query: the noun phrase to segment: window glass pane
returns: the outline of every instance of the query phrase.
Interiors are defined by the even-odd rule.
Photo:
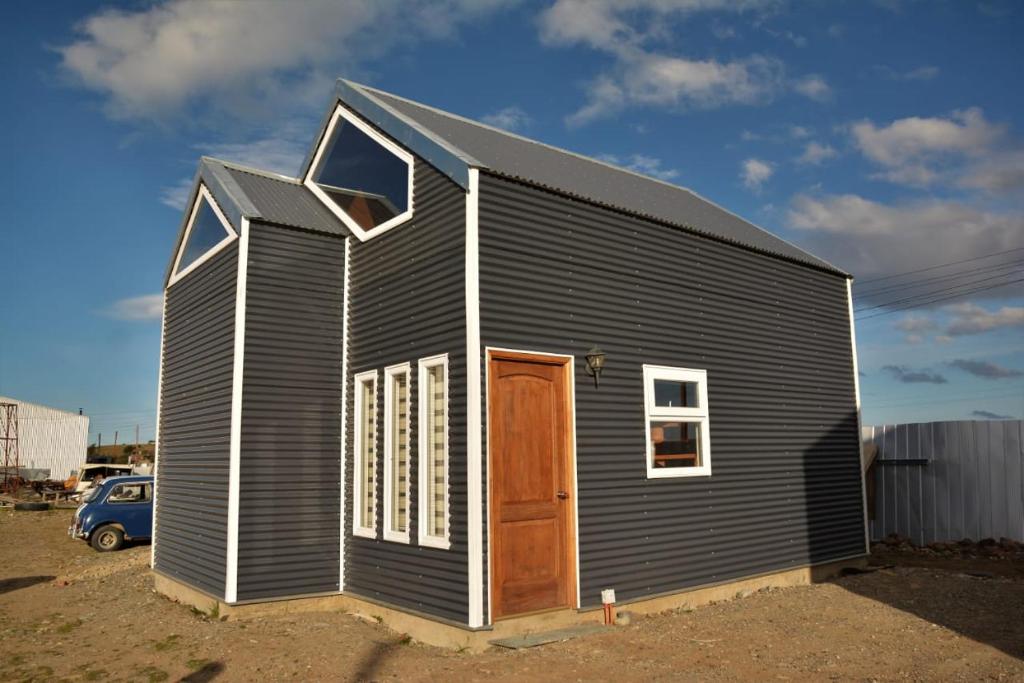
[[[700,450],[700,422],[670,421],[651,421],[649,426],[652,449],[652,467],[657,468],[697,467],[701,465],[702,457]]]
[[[408,166],[405,161],[394,155],[361,130],[343,118],[339,118],[328,146],[325,150],[314,179],[335,204],[365,230],[371,229],[408,209]]]
[[[428,368],[426,378],[427,385],[426,389],[427,403],[426,415],[427,419],[426,437],[427,441],[428,467],[427,493],[428,507],[426,523],[428,536],[446,537],[446,475],[447,471],[446,454],[446,431],[445,368],[441,364]]]
[[[149,488],[147,484],[141,483],[121,484],[114,487],[107,499],[107,503],[137,503],[146,502],[150,499]]]
[[[176,273],[180,273],[230,234],[227,231],[205,198],[201,197],[199,206],[185,245],[180,258]]]
[[[360,391],[360,399],[362,407],[362,420],[359,449],[361,470],[358,474],[361,478],[361,494],[359,526],[366,528],[372,528],[375,524],[374,514],[375,502],[375,455],[376,433],[376,403],[374,393],[374,383],[370,381],[361,382]]]
[[[391,400],[392,402],[390,416],[393,423],[388,427],[391,431],[391,495],[390,530],[396,532],[405,532],[407,528],[408,410],[408,377],[405,373],[392,376]]]
[[[688,408],[699,408],[698,391],[698,383],[694,382],[659,379],[654,379],[654,390],[655,406],[659,407]]]

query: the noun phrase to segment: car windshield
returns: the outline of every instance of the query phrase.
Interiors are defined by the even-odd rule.
[[[85,491],[82,497],[82,502],[88,503],[96,499],[101,490],[102,486],[95,486]]]

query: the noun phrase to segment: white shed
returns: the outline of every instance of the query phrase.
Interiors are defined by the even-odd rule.
[[[65,479],[86,461],[89,427],[89,418],[79,414],[6,397],[0,396],[0,403],[13,403],[17,406],[19,464],[24,469],[50,469],[49,479]]]

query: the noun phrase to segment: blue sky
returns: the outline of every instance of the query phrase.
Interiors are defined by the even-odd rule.
[[[1024,89],[1022,81],[1024,10],[1015,2],[825,2],[661,0],[515,2],[510,0],[235,2],[180,0],[113,4],[7,3],[0,9],[0,51],[7,106],[0,108],[6,162],[0,170],[0,202],[5,209],[0,264],[0,394],[88,413],[106,443],[141,426],[143,438],[153,437],[159,339],[159,294],[187,188],[202,153],[294,175],[325,109],[334,78],[340,75],[682,184],[855,273],[865,424],[1004,416],[1020,418],[1024,412],[1024,287],[1014,280],[1024,276]],[[899,275],[955,261],[957,265]]]

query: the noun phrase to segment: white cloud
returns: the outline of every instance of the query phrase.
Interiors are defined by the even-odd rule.
[[[614,165],[620,166],[629,170],[663,180],[669,181],[677,177],[679,173],[676,169],[664,168],[660,159],[642,154],[633,154],[625,157],[609,154],[603,154],[596,157],[601,160]]]
[[[885,169],[876,176],[896,183],[922,186],[934,183],[939,177],[944,162],[965,157],[978,157],[984,155],[990,147],[1004,136],[1006,127],[988,122],[978,107],[951,113],[951,117],[910,117],[897,120],[886,126],[879,127],[870,121],[856,122],[850,129],[856,145],[866,157]]]
[[[512,132],[521,130],[527,127],[531,122],[531,117],[521,108],[517,106],[509,106],[490,114],[485,115],[480,119],[483,123]]]
[[[769,101],[779,90],[783,81],[783,64],[776,59],[756,55],[745,59],[726,62],[714,60],[694,60],[640,51],[635,51],[627,56],[622,56],[613,73],[600,75],[588,88],[588,103],[566,119],[569,125],[576,126],[613,114],[629,106],[650,106],[674,109],[708,109],[730,104],[758,104]]]
[[[184,211],[188,203],[193,181],[193,177],[184,177],[174,184],[161,189],[160,194],[160,202],[165,205],[173,209],[180,211]]]
[[[209,156],[262,170],[291,176],[295,176],[307,151],[312,134],[305,130],[305,126],[297,122],[291,122],[280,127],[276,135],[256,138],[246,142],[201,143],[193,146],[199,155]],[[182,211],[186,208],[193,182],[193,176],[182,177],[174,184],[162,188],[160,192],[160,201],[167,206]]]
[[[746,187],[754,191],[758,191],[767,180],[774,174],[774,166],[769,162],[754,158],[749,158],[741,163],[741,179]]]
[[[1024,327],[1024,307],[1004,306],[996,310],[991,311],[969,301],[948,306],[947,310],[953,315],[946,329],[947,336],[959,336],[977,334],[995,330],[1019,327]]]
[[[894,325],[898,330],[909,333],[917,333],[931,331],[937,328],[937,323],[927,316],[916,314],[911,314],[896,322]]]
[[[806,145],[802,154],[797,158],[797,162],[806,165],[818,165],[827,160],[836,157],[838,153],[832,146],[825,144],[823,145],[815,141],[811,141]]]
[[[933,200],[888,204],[872,201],[854,194],[816,196],[798,195],[793,198],[788,215],[788,226],[806,233],[802,244],[813,252],[860,277],[882,276],[950,261],[953,255],[959,259],[985,255],[1024,246],[1024,216],[984,210],[953,201]]]
[[[665,38],[670,33],[666,27],[669,20],[684,18],[696,12],[719,11],[742,11],[771,4],[769,0],[748,0],[742,3],[723,0],[683,0],[672,2],[661,0],[558,0],[542,13],[539,20],[541,41],[548,45],[560,46],[583,45],[612,55],[615,59],[614,67],[593,80],[587,88],[587,103],[566,119],[569,126],[577,126],[616,113],[629,106],[652,106],[674,109],[713,108],[731,104],[751,105],[765,103],[789,87],[816,100],[828,86],[818,77],[788,82],[782,61],[769,56],[755,55],[730,60],[702,59],[666,54],[651,48],[650,44]]]
[[[898,81],[920,81],[933,79],[939,75],[940,71],[939,67],[928,65],[919,67],[903,71],[898,71],[886,65],[876,65],[875,70],[885,78]]]
[[[957,185],[964,188],[980,190],[988,194],[997,195],[1011,195],[1024,189],[1024,149],[997,150],[985,158],[970,163],[957,181]]]
[[[828,101],[832,96],[832,92],[831,88],[823,77],[819,75],[808,75],[793,82],[792,86],[795,91],[813,100],[821,102]]]
[[[142,296],[122,299],[115,302],[104,312],[106,316],[120,320],[135,321],[146,321],[159,320],[162,315],[163,294],[152,294]]]
[[[809,137],[811,134],[811,130],[804,126],[792,125],[789,129],[790,136],[795,139],[803,139]]]
[[[264,110],[277,103],[311,98],[310,103],[323,103],[324,87],[335,74],[383,54],[404,41],[451,37],[461,23],[480,17],[505,4],[507,0],[455,0],[402,2],[398,0],[357,0],[341,3],[330,0],[304,0],[300,2],[201,0],[172,0],[158,4],[145,3],[132,10],[101,9],[76,25],[77,38],[70,44],[57,48],[64,72],[84,87],[105,95],[109,114],[119,118],[159,118],[192,103],[203,102],[225,110],[236,110],[239,98],[246,98]]]

